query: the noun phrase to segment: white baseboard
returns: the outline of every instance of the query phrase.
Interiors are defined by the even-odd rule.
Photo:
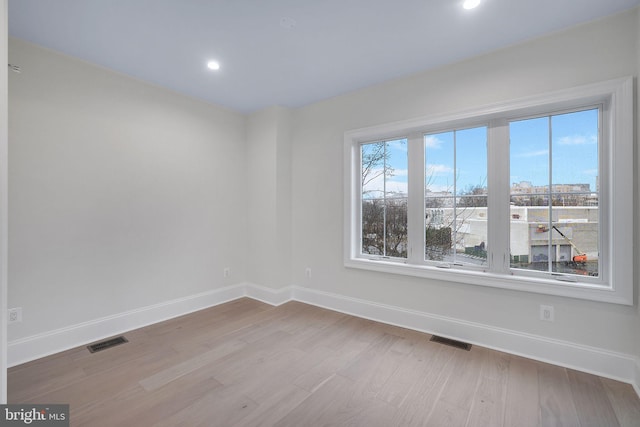
[[[245,296],[261,301],[274,306],[278,306],[291,300],[293,292],[293,287],[289,286],[279,289],[275,289],[251,283],[245,283]]]
[[[105,338],[169,319],[210,307],[245,296],[245,283],[230,286],[129,311],[105,317],[12,341],[8,343],[8,367],[14,366]]]
[[[9,342],[8,347],[8,367],[13,366],[112,336],[243,297],[249,297],[275,306],[294,300],[372,320],[467,342],[477,345],[617,380],[631,384],[640,397],[640,359],[634,356],[568,342],[467,321],[397,307],[296,286],[274,289],[251,283],[241,283],[211,291],[105,317]]]
[[[640,366],[637,358],[631,355],[619,353],[573,343],[452,318],[420,312],[300,287],[293,287],[293,300],[381,322],[427,333],[434,334],[509,353],[633,384],[640,397]]]

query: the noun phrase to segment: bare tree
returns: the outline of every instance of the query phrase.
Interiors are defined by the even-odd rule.
[[[407,257],[407,204],[406,195],[400,195],[389,193],[376,196],[372,193],[380,191],[368,188],[370,183],[384,175],[384,180],[394,176],[394,169],[389,165],[390,155],[385,142],[378,142],[362,146],[362,153],[361,179],[362,187],[362,249],[364,253],[394,257]]]
[[[395,194],[372,187],[371,183],[383,176],[388,179],[394,176],[394,169],[389,166],[390,154],[384,142],[362,145],[361,170],[362,196],[362,252],[368,254],[393,257],[407,257],[407,199],[405,194]],[[486,207],[486,188],[479,185],[470,187],[457,197],[450,190],[434,193],[429,192],[435,177],[433,172],[425,180],[425,258],[432,260],[442,260],[456,250],[456,247],[463,246],[465,234],[460,231],[474,211],[474,207]]]
[[[461,194],[461,196],[458,201],[457,206],[462,207],[487,207],[487,188],[480,185],[469,185]]]
[[[385,142],[378,142],[364,145],[362,151],[362,176],[361,180],[363,191],[363,195],[371,192],[373,190],[365,190],[366,187],[374,180],[384,174],[386,178],[393,176],[394,169],[388,165],[388,161],[390,155],[386,149]]]
[[[487,206],[487,188],[481,185],[469,185],[466,189],[454,195],[451,188],[447,191],[448,197],[427,197],[425,214],[426,226],[426,242],[425,253],[426,259],[440,261],[451,255],[460,247],[464,247],[465,253],[480,257],[486,257],[486,252],[484,242],[470,246],[465,241],[466,233],[462,231],[470,220],[476,213],[476,208],[483,208]]]

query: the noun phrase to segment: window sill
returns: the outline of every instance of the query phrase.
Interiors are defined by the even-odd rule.
[[[511,274],[499,274],[480,271],[473,271],[450,268],[444,269],[432,266],[409,264],[399,261],[392,261],[380,259],[352,258],[345,260],[344,267],[394,274],[472,285],[476,285],[510,290],[530,292],[539,294],[560,296],[580,299],[626,305],[632,305],[632,302],[616,294],[612,286],[602,285],[577,281],[572,282],[556,279],[529,277]]]

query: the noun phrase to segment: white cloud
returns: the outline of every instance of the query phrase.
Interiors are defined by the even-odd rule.
[[[383,168],[379,167],[379,168],[370,169],[369,176],[376,176],[376,180],[380,180],[378,181],[382,183],[383,172]],[[392,176],[386,178],[391,179],[395,177],[404,177],[408,176],[408,169],[396,169],[394,168],[392,172]]]
[[[548,155],[549,152],[548,149],[544,149],[546,150],[541,150],[525,152],[516,154],[515,157],[525,158],[541,156]]]
[[[452,186],[448,185],[433,185],[431,184],[427,186],[427,193],[435,193],[452,192]]]
[[[397,194],[399,193],[407,195],[408,191],[408,186],[407,182],[393,181],[387,181],[387,183],[386,187],[387,193],[393,193]]]
[[[565,136],[558,139],[558,143],[561,145],[578,145],[593,144],[597,143],[597,135],[590,135],[586,136],[582,135],[572,135],[570,136]]]
[[[406,179],[401,178],[407,175],[407,169],[402,169],[400,170],[394,170],[394,177],[387,178],[386,185],[386,189],[387,193],[400,193],[407,194],[408,186]],[[369,193],[374,196],[381,197],[385,186],[384,177],[382,173],[381,173],[369,182],[363,187],[363,193]],[[377,172],[383,172],[379,169],[373,172],[374,176]]]
[[[407,150],[407,144],[406,140],[397,140],[395,141],[391,141],[387,143],[390,148],[397,150],[406,152]]]
[[[446,165],[440,164],[427,164],[426,169],[426,176],[433,176],[449,174],[453,172],[453,168],[450,167]]]
[[[424,137],[424,141],[425,145],[426,148],[437,149],[441,148],[441,146],[444,142],[433,135],[429,135]]]

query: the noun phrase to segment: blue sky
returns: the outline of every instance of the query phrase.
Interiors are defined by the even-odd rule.
[[[511,138],[511,183],[523,181],[530,181],[534,185],[544,185],[548,183],[549,165],[549,138],[551,129],[551,142],[552,178],[554,184],[569,184],[586,183],[590,184],[592,190],[596,191],[596,181],[598,166],[598,109],[552,116],[550,121],[547,117],[512,122],[510,126]]]
[[[598,109],[583,111],[539,118],[510,122],[511,149],[510,162],[510,184],[528,180],[535,186],[547,185],[549,180],[549,160],[551,155],[554,184],[571,184],[588,183],[595,192],[598,166]],[[455,181],[458,195],[473,186],[485,187],[487,183],[487,127],[479,127],[455,131],[456,174],[454,170],[454,131],[425,135],[426,184],[431,191],[453,191]],[[394,170],[394,175],[386,183],[387,192],[407,193],[407,140],[387,141],[388,163]],[[382,190],[383,184],[381,177],[367,185],[368,190]],[[551,148],[548,143],[551,137]]]
[[[425,181],[428,188],[431,192],[447,191],[453,193],[455,184],[456,193],[459,194],[472,187],[478,186],[485,187],[487,176],[487,127],[482,127],[473,128],[428,135],[425,136]],[[455,141],[455,154],[456,162],[454,167],[454,139]]]

